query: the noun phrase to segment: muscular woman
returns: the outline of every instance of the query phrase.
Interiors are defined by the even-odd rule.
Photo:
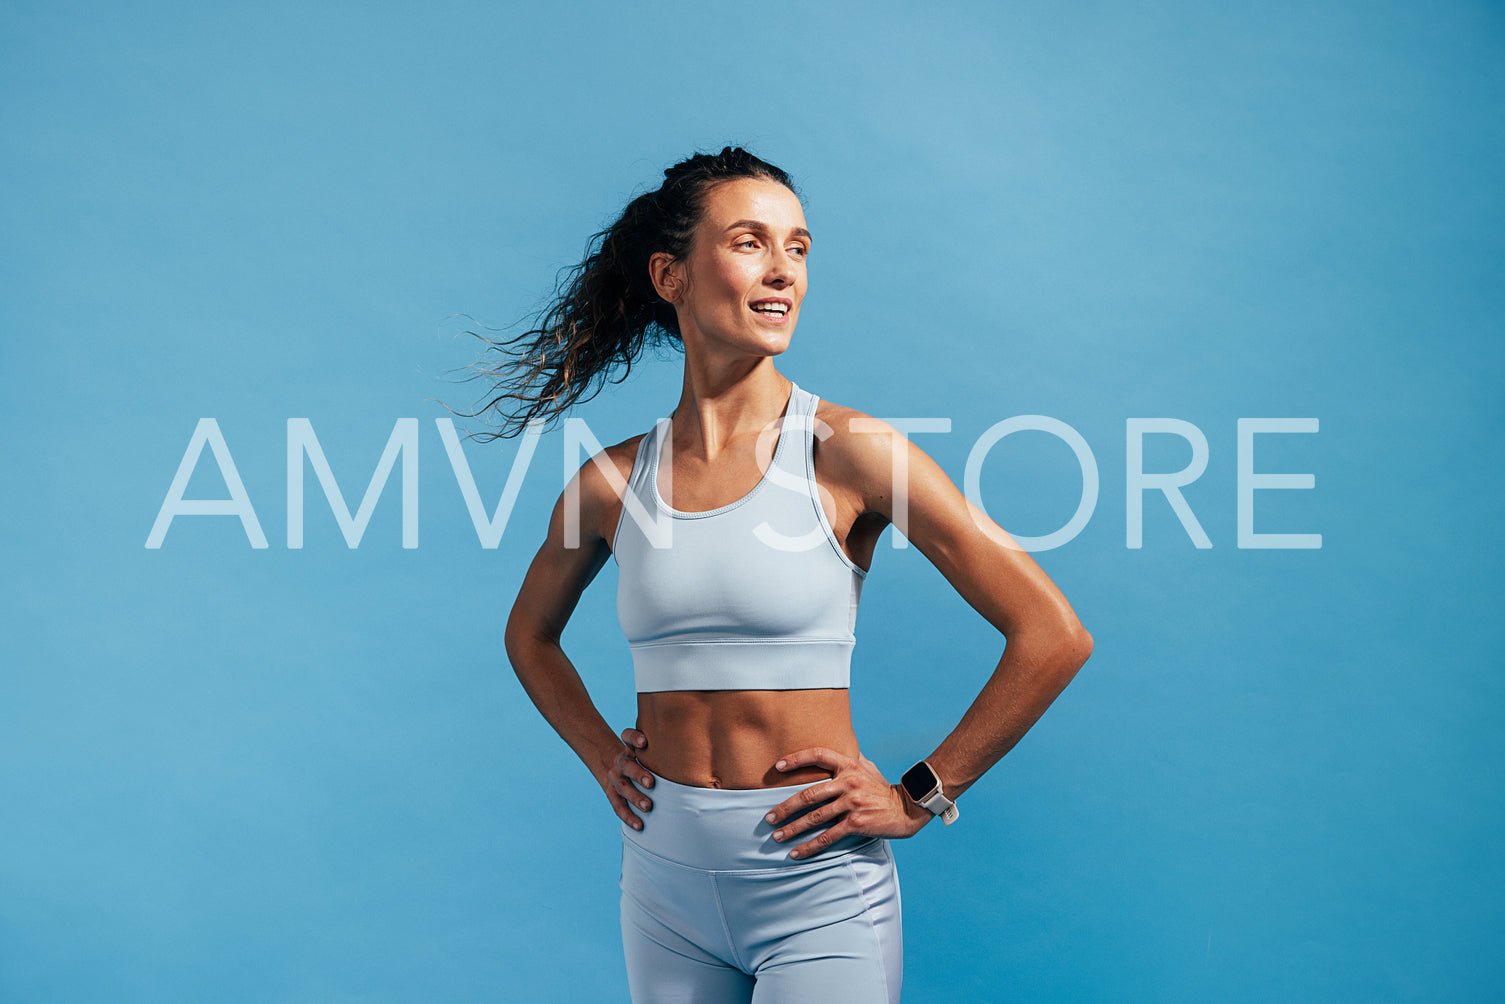
[[[962,495],[933,460],[888,424],[810,393],[775,368],[797,328],[814,240],[789,176],[742,149],[729,148],[673,165],[660,188],[633,200],[616,223],[593,239],[590,253],[534,329],[517,339],[510,381],[491,403],[519,429],[533,418],[562,414],[656,339],[683,347],[684,373],[679,401],[653,429],[591,456],[566,486],[512,608],[505,635],[510,663],[536,706],[591,771],[623,825],[622,932],[633,1001],[898,1001],[902,976],[900,893],[888,841],[913,836],[936,815],[956,819],[959,797],[1018,742],[1089,657],[1093,643],[1065,598],[1033,560]],[[991,677],[946,739],[894,783],[863,755],[851,721],[848,688],[857,608],[878,539],[893,522],[1007,642]],[[632,652],[638,700],[637,726],[619,733],[600,715],[559,640],[582,593],[610,559],[619,565],[618,613]]]

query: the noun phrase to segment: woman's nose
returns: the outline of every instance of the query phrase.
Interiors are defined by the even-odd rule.
[[[786,285],[793,282],[795,273],[795,260],[786,252],[779,252],[772,258],[769,268],[769,280],[780,285]]]

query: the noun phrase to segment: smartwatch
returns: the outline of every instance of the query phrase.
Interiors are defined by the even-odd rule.
[[[902,786],[911,799],[935,815],[939,815],[946,826],[952,823],[959,817],[959,810],[954,802],[945,796],[940,778],[926,761],[922,760],[905,772],[901,779]]]

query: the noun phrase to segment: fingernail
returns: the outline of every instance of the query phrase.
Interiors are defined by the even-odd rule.
[[[642,809],[647,810],[651,807],[648,801],[644,800],[639,803]]]
[[[765,817],[767,821],[771,824],[775,821],[776,817],[774,812],[770,811]]]
[[[774,833],[774,839],[781,841],[784,839],[785,835],[784,831],[781,830]]]
[[[787,765],[787,761],[781,760],[776,763],[776,768],[782,770],[786,769]]]

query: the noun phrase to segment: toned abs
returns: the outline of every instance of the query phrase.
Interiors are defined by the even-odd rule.
[[[683,691],[639,693],[637,728],[649,738],[648,746],[637,758],[652,773],[674,782],[700,787],[743,789],[787,786],[829,778],[831,772],[815,766],[784,772],[774,766],[783,755],[819,745],[853,757],[859,752],[852,726],[848,692],[845,688],[783,691]]]

